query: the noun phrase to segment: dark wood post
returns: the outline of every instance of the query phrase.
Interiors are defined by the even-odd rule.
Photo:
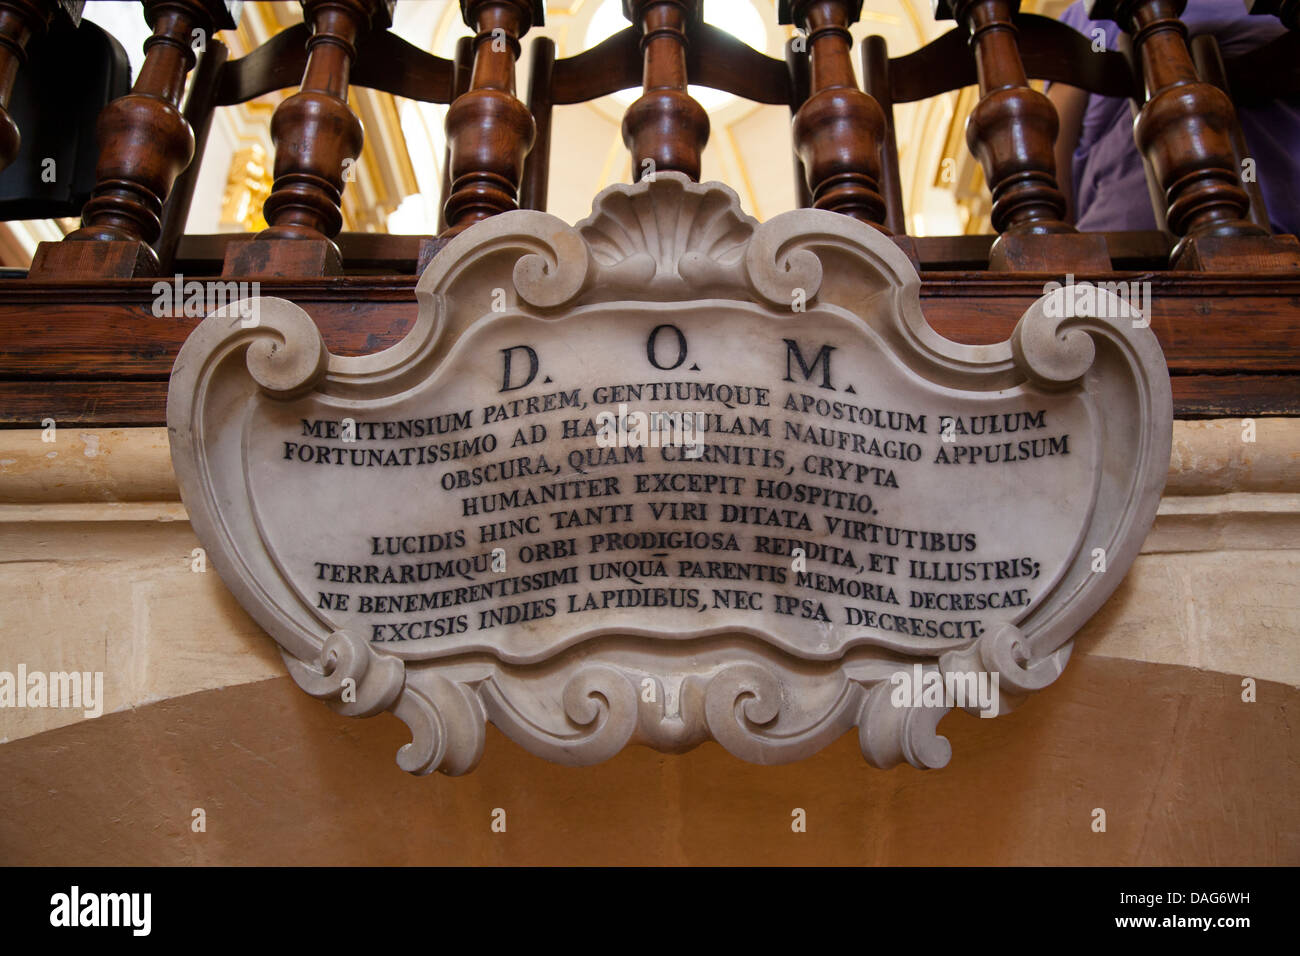
[[[792,124],[799,109],[809,96],[810,73],[806,45],[806,38],[800,33],[786,41],[784,49],[784,57],[791,88],[790,116]],[[792,142],[794,174],[797,208],[812,208],[812,195],[808,185],[808,179],[803,162]]]
[[[536,125],[535,140],[526,158],[520,190],[520,204],[522,208],[545,211],[548,195],[551,123],[553,105],[551,89],[556,50],[554,40],[548,37],[537,37],[531,43],[531,62],[528,93],[528,108]]]
[[[474,56],[474,41],[472,37],[460,37],[456,43],[453,64],[453,82],[452,103],[469,90]],[[439,206],[438,234],[445,233],[447,226],[445,208],[446,199],[451,195],[451,144],[448,140],[444,146],[442,173],[441,202]]]
[[[1045,272],[1088,272],[1109,271],[1110,262],[1103,236],[1081,234],[1063,220],[1067,205],[1056,179],[1054,147],[1060,124],[1055,109],[1046,95],[1029,87],[1019,49],[1013,16],[1019,12],[1019,0],[934,0],[935,17],[955,20],[969,32],[977,69],[981,97],[966,123],[967,146],[982,165],[993,199],[991,222],[1000,235],[990,251],[990,269]]]
[[[886,123],[882,148],[881,191],[886,203],[885,225],[898,238],[906,233],[905,213],[898,164],[898,151],[892,114],[893,106],[888,49],[884,36],[872,35],[864,38],[860,50],[864,91],[875,100],[882,110]]]
[[[810,61],[809,96],[794,116],[793,129],[794,144],[803,163],[815,208],[837,212],[868,223],[887,235],[885,202],[881,194],[881,148],[885,134],[885,116],[879,104],[857,86],[852,64],[850,27],[860,15],[863,0],[781,0],[777,14],[782,24],[793,24],[805,34]]]
[[[221,0],[144,0],[145,14],[154,34],[144,43],[145,58],[131,92],[107,105],[100,115],[96,128],[100,146],[96,187],[83,210],[81,227],[57,243],[41,243],[29,274],[36,276],[123,278],[157,273],[158,259],[150,245],[160,237],[162,207],[177,176],[191,163],[195,137],[179,108],[187,74],[195,63],[195,30],[210,38],[214,30],[231,29],[236,25],[229,8],[236,5]]]
[[[26,61],[27,45],[33,37],[45,33],[57,15],[74,26],[79,22],[84,0],[4,0],[0,5],[0,171],[12,163],[19,150],[21,140],[20,131],[7,111],[19,68]]]
[[[215,112],[221,73],[229,56],[229,50],[220,40],[213,38],[207,42],[205,51],[200,54],[190,82],[190,93],[184,106],[183,114],[194,135],[196,156],[201,157],[205,151]],[[174,183],[169,197],[164,205],[161,221],[161,234],[154,246],[163,272],[171,270],[180,240],[184,234],[199,176],[201,163],[191,162]]]
[[[623,141],[631,153],[634,182],[651,172],[678,171],[697,181],[700,177],[702,153],[711,129],[707,113],[689,94],[686,61],[689,26],[701,21],[701,9],[698,0],[623,0],[624,15],[640,28],[643,59],[643,94],[627,108],[622,124]]]
[[[469,90],[454,100],[445,119],[450,151],[451,191],[444,204],[448,228],[441,236],[453,236],[472,224],[499,213],[515,209],[523,163],[536,134],[531,113],[516,96],[515,69],[520,52],[520,39],[532,26],[543,24],[544,8],[538,0],[460,0],[464,22],[475,31],[473,69]]]
[[[342,228],[341,200],[345,182],[351,179],[364,142],[363,126],[346,101],[358,41],[371,27],[382,29],[390,25],[393,0],[302,0],[304,20],[312,29],[307,45],[307,63],[299,91],[279,104],[272,117],[271,132],[275,146],[274,185],[262,208],[268,227],[251,240],[230,244],[222,273],[226,275],[306,276],[340,273],[342,260],[333,239]]]
[[[1156,179],[1165,195],[1169,230],[1181,238],[1170,257],[1172,267],[1195,269],[1259,269],[1300,267],[1300,247],[1292,237],[1274,237],[1247,219],[1249,204],[1235,161],[1231,131],[1236,122],[1235,110],[1226,93],[1198,78],[1189,49],[1187,29],[1179,18],[1186,0],[1087,0],[1090,18],[1113,20],[1132,38],[1135,54],[1141,66],[1147,94],[1134,128],[1136,144],[1150,163]]]

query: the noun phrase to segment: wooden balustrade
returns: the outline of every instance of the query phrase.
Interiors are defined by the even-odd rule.
[[[1137,146],[1145,156],[1166,199],[1166,218],[1169,228],[1180,239],[1171,256],[1172,267],[1194,269],[1300,269],[1300,247],[1294,237],[1275,237],[1248,219],[1249,198],[1241,183],[1232,142],[1232,131],[1237,122],[1234,106],[1226,93],[1198,77],[1188,45],[1188,30],[1179,18],[1187,0],[1087,0],[1088,14],[1092,19],[1113,20],[1130,36],[1148,93],[1134,128]]]
[[[347,102],[351,68],[357,58],[357,42],[369,29],[389,26],[394,0],[302,0],[304,20],[312,32],[306,44],[307,62],[299,91],[279,104],[272,118],[271,133],[275,147],[274,184],[262,211],[269,226],[250,241],[231,246],[222,273],[226,275],[324,275],[342,272],[341,256],[333,240],[342,226],[341,200],[345,182],[355,177],[354,168],[363,148],[363,127]]]
[[[536,0],[460,0],[465,23],[475,31],[473,67],[469,89],[452,103],[445,122],[450,146],[451,189],[445,203],[446,237],[490,216],[517,208],[517,198],[525,157],[533,143],[535,128],[531,113],[516,96],[515,67],[520,54],[520,39],[534,25],[543,25],[544,5]]]
[[[626,111],[622,125],[623,140],[632,156],[634,182],[658,171],[677,171],[699,181],[703,149],[709,139],[710,126],[707,113],[688,93],[687,61],[688,25],[700,23],[701,9],[698,0],[624,0],[624,12],[628,19],[640,27],[643,62],[643,93]]]
[[[778,15],[781,23],[796,25],[806,37],[809,59],[809,96],[794,115],[793,130],[795,148],[802,161],[814,207],[841,213],[869,224],[885,234],[885,201],[881,193],[881,147],[885,134],[885,115],[879,104],[857,86],[852,66],[850,26],[860,17],[862,0],[782,0]]]
[[[641,86],[623,119],[622,137],[633,158],[633,177],[671,169],[699,180],[710,118],[689,93],[688,83],[700,83],[754,102],[789,106],[800,204],[840,212],[892,236],[916,264],[938,260],[979,267],[971,237],[953,237],[943,252],[931,238],[907,237],[892,115],[893,107],[978,83],[980,98],[967,123],[966,139],[988,180],[996,238],[986,260],[994,271],[1100,273],[1125,260],[1132,243],[1079,232],[1063,221],[1064,201],[1054,170],[1055,111],[1029,79],[1069,83],[1095,94],[1130,97],[1141,106],[1135,137],[1160,191],[1158,213],[1178,240],[1170,259],[1179,269],[1300,269],[1300,243],[1269,235],[1260,192],[1238,178],[1245,149],[1231,99],[1259,102],[1290,88],[1285,78],[1255,75],[1241,58],[1224,63],[1205,37],[1190,48],[1179,16],[1186,0],[1089,0],[1090,16],[1116,20],[1130,37],[1131,53],[1095,52],[1086,39],[1059,22],[1019,12],[1019,0],[935,0],[935,16],[954,19],[959,28],[902,58],[891,59],[880,36],[863,43],[863,89],[851,64],[849,27],[860,17],[862,0],[780,0],[778,19],[799,29],[781,60],[768,57],[702,21],[702,0],[623,0],[624,13],[633,25],[573,57],[558,59],[548,37],[535,43],[528,106],[518,101],[515,80],[521,38],[544,17],[541,0],[461,0],[460,13],[475,35],[461,39],[454,65],[388,33],[394,0],[301,0],[305,18],[237,61],[226,62],[224,48],[213,38],[182,113],[181,96],[195,61],[191,35],[234,26],[222,0],[142,0],[153,33],[134,89],[101,113],[99,179],[79,229],[62,242],[41,244],[30,274],[38,278],[104,278],[154,274],[180,252],[197,168],[186,169],[215,109],[298,84],[274,114],[271,130],[276,147],[274,186],[263,210],[269,227],[254,237],[224,240],[223,275],[309,277],[341,273],[342,194],[362,151],[363,129],[347,103],[350,87],[364,86],[422,100],[448,103],[443,214],[438,235],[424,238],[415,261],[423,267],[450,238],[472,224],[518,206],[546,208],[552,108]],[[0,0],[0,164],[16,151],[18,132],[5,111],[27,43],[57,16],[74,16],[82,0]],[[1250,11],[1295,26],[1300,0],[1247,0]],[[1292,65],[1294,32],[1260,50],[1267,63]]]
[[[1057,183],[1053,150],[1059,127],[1055,109],[1045,94],[1031,88],[1021,59],[1013,17],[1019,10],[1019,0],[935,0],[935,16],[940,19],[954,19],[968,31],[976,65],[981,98],[967,119],[966,134],[968,146],[983,168],[993,199],[991,222],[1000,235],[991,252],[990,267],[996,270],[1051,272],[1092,272],[1109,270],[1110,262],[1103,236],[1081,234],[1063,220],[1067,202]]]
[[[93,278],[120,278],[158,273],[158,258],[150,245],[160,236],[162,207],[176,178],[192,161],[195,137],[179,108],[186,76],[195,63],[194,31],[210,37],[214,31],[235,27],[229,0],[144,0],[145,14],[154,34],[144,43],[145,58],[131,93],[110,103],[101,114],[96,128],[100,147],[96,188],[83,210],[83,226],[57,243],[40,244],[30,272],[35,275]]]

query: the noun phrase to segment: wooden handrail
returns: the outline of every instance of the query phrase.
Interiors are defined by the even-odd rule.
[[[1011,18],[1021,36],[1021,56],[1026,74],[1030,79],[1064,83],[1102,96],[1131,97],[1138,95],[1140,84],[1133,78],[1123,55],[1114,51],[1094,51],[1089,40],[1067,25],[1043,16],[1020,13]],[[967,51],[967,32],[955,28],[910,54],[890,59],[891,93],[894,103],[916,102],[979,83],[975,63]]]
[[[357,60],[351,74],[350,85],[380,91],[415,100],[446,104],[453,99],[453,62],[420,49],[388,30],[371,32],[359,42]],[[220,75],[215,105],[228,106],[240,104],[271,92],[298,86],[307,63],[306,43],[311,34],[308,24],[300,23],[284,29],[243,57],[227,62]]]

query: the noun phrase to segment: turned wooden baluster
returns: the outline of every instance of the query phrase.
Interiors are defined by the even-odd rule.
[[[1030,88],[1021,59],[1013,17],[1019,10],[1019,0],[934,0],[937,19],[954,19],[968,30],[977,68],[981,97],[966,123],[967,146],[983,167],[992,197],[991,225],[1001,234],[990,253],[991,268],[1039,271],[1106,271],[1110,265],[1101,236],[1080,237],[1072,226],[1063,221],[1067,203],[1056,181],[1054,147],[1059,125],[1055,109],[1045,94]]]
[[[19,68],[26,61],[27,43],[35,36],[45,33],[57,14],[65,18],[74,26],[79,22],[84,0],[62,3],[51,0],[6,0],[0,3],[0,171],[8,166],[17,155],[21,142],[20,131],[7,111]]]
[[[299,91],[279,104],[272,117],[271,134],[275,145],[274,184],[262,210],[269,226],[250,241],[230,245],[223,271],[225,275],[316,275],[341,272],[341,257],[333,240],[342,226],[341,202],[344,185],[361,152],[364,139],[362,124],[347,103],[350,74],[359,38],[372,27],[382,29],[390,25],[393,0],[302,0],[304,21],[311,26],[307,62]]]
[[[194,30],[209,36],[215,30],[235,28],[228,3],[221,0],[144,0],[145,14],[154,34],[144,43],[145,58],[131,92],[105,106],[96,125],[100,151],[96,170],[97,184],[82,213],[83,226],[58,243],[42,243],[33,262],[32,274],[80,274],[115,277],[157,273],[158,259],[149,245],[159,238],[161,210],[175,179],[191,162],[195,138],[179,109],[187,73],[195,65]],[[109,243],[113,246],[89,246],[82,243]]]
[[[885,132],[885,116],[878,102],[858,88],[852,65],[850,26],[860,17],[862,0],[781,0],[778,20],[783,24],[793,24],[805,33],[810,62],[809,96],[794,115],[793,132],[795,147],[804,165],[814,207],[841,213],[865,222],[888,234],[884,221],[887,207],[880,191],[880,152]]]
[[[543,25],[544,5],[534,0],[461,0],[462,17],[475,32],[473,69],[469,90],[454,100],[445,119],[450,150],[451,191],[444,205],[448,228],[441,236],[455,235],[473,223],[516,208],[522,165],[535,137],[534,121],[526,106],[516,97],[515,68],[520,52],[520,39],[534,25]]]
[[[1186,27],[1179,18],[1186,0],[1088,0],[1088,13],[1091,19],[1114,20],[1132,39],[1135,54],[1140,62],[1148,95],[1133,129],[1137,146],[1148,159],[1167,202],[1167,225],[1180,239],[1170,259],[1175,267],[1216,268],[1216,258],[1229,268],[1245,262],[1264,268],[1271,250],[1283,248],[1263,229],[1245,218],[1250,204],[1235,165],[1231,131],[1236,122],[1234,107],[1226,94],[1198,77],[1188,47]]]
[[[623,0],[624,15],[640,28],[643,59],[643,94],[628,107],[622,122],[623,141],[632,155],[634,182],[654,172],[678,171],[696,181],[700,179],[701,157],[709,136],[710,126],[707,112],[689,95],[686,65],[687,26],[700,20],[699,0]]]

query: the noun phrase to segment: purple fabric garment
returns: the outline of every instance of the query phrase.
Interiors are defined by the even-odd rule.
[[[1156,228],[1142,162],[1133,141],[1131,107],[1126,99],[1090,95],[1073,161],[1073,186],[1077,227],[1085,231],[1112,231]],[[1275,232],[1300,233],[1300,103],[1282,101],[1238,110],[1250,157],[1256,160],[1256,173]],[[1248,15],[1241,0],[1189,0],[1182,17],[1191,35],[1214,33],[1225,59],[1251,51],[1286,31],[1276,17]],[[1094,28],[1103,32],[1107,49],[1115,50],[1119,28],[1114,22],[1088,20],[1082,0],[1076,0],[1059,19],[1092,40]]]

